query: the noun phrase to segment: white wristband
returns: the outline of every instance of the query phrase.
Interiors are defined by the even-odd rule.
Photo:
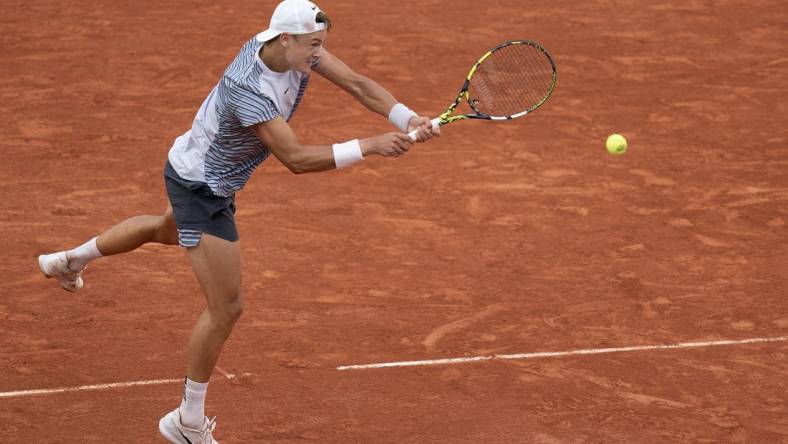
[[[336,168],[340,169],[348,166],[363,159],[363,156],[358,139],[355,139],[350,141],[342,143],[339,143],[332,145],[333,152]]]
[[[417,114],[406,106],[401,103],[396,103],[392,108],[389,113],[389,121],[399,128],[403,132],[407,132],[408,128],[408,123],[412,117],[417,116]]]

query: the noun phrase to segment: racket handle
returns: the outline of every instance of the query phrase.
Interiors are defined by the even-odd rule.
[[[435,129],[439,128],[441,123],[441,119],[439,118],[435,118],[431,120],[432,128]],[[417,130],[415,130],[408,133],[409,138],[413,141],[417,140],[416,139]]]

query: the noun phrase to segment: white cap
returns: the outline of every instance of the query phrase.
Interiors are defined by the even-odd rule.
[[[306,0],[284,0],[277,6],[272,15],[268,29],[258,34],[256,38],[261,42],[265,42],[274,38],[283,33],[294,34],[305,34],[320,31],[326,29],[326,23],[316,23],[316,16],[321,11],[313,2]]]

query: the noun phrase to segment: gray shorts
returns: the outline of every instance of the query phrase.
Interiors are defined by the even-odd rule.
[[[185,248],[196,247],[199,243],[203,232],[235,243],[239,238],[234,218],[235,210],[235,196],[225,197],[215,195],[206,183],[186,180],[180,178],[168,160],[164,169],[165,184],[177,228],[180,246]]]

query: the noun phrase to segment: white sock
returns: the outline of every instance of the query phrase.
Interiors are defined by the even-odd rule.
[[[97,237],[94,238],[80,246],[71,250],[67,251],[67,255],[69,268],[73,271],[81,270],[89,262],[102,256],[97,247],[96,243]]]
[[[207,391],[208,383],[201,383],[185,378],[184,396],[179,410],[182,424],[187,427],[191,428],[198,429],[203,425],[205,416],[204,411],[204,403]]]

